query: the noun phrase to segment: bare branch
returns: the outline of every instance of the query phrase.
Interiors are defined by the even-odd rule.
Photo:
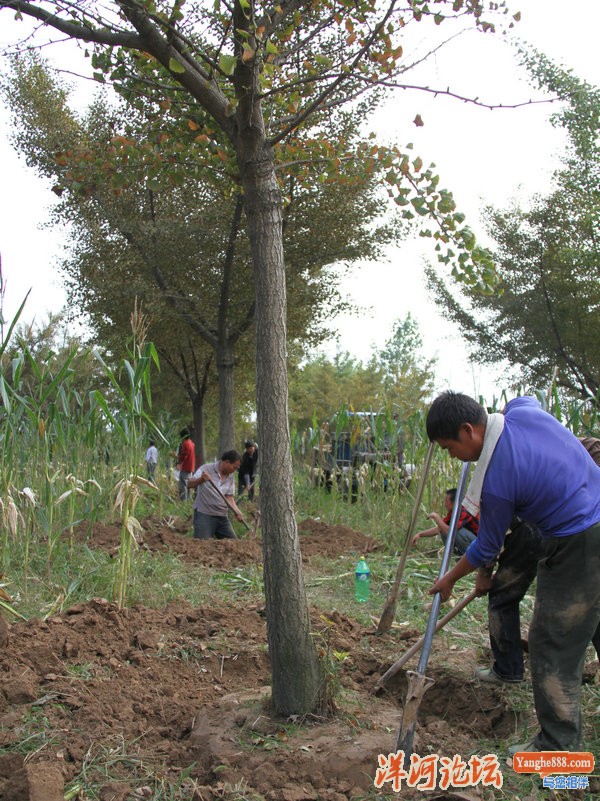
[[[347,78],[346,74],[339,74],[318,97],[306,106],[298,116],[296,122],[285,129],[269,141],[269,145],[274,145],[285,137],[321,106],[324,102]],[[382,29],[383,29],[395,10],[396,0],[390,0],[389,6],[382,18],[365,41],[363,46],[357,51],[347,73],[351,75],[368,52]]]
[[[381,81],[379,85],[386,88],[412,90],[429,93],[435,96],[448,96],[466,103],[491,110],[500,109],[512,109],[526,106],[549,103],[555,102],[560,99],[558,96],[536,100],[531,99],[511,104],[507,104],[499,103],[495,104],[482,101],[477,97],[473,98],[465,96],[453,91],[449,87],[442,89],[425,86],[407,84],[385,81]]]

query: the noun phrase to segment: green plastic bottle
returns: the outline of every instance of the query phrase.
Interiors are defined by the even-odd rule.
[[[363,556],[362,556],[356,567],[355,572],[355,597],[358,602],[368,602],[370,595],[370,570]]]

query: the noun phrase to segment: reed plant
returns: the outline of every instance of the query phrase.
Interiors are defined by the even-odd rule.
[[[138,465],[142,462],[143,444],[148,432],[159,441],[166,441],[150,414],[150,372],[159,365],[154,345],[145,341],[146,326],[143,315],[136,305],[132,317],[132,339],[128,355],[115,369],[109,365],[100,352],[74,348],[63,354],[60,360],[37,359],[26,338],[16,327],[24,302],[12,322],[0,347],[0,444],[4,452],[0,465],[0,510],[3,524],[0,544],[1,572],[20,577],[23,597],[28,597],[31,559],[45,553],[45,582],[51,584],[63,535],[68,537],[69,551],[73,555],[76,527],[85,521],[90,531],[95,519],[109,520],[117,511],[122,517],[122,547],[115,565],[114,596],[121,606],[126,601],[126,590],[131,569],[131,548],[139,525],[134,513],[140,490],[157,493],[156,487],[138,474]],[[101,365],[108,387],[102,391],[92,385],[85,396],[75,387],[75,361],[80,366],[92,361]],[[89,368],[90,380],[97,381],[97,372]],[[11,338],[10,358],[7,349]]]
[[[117,405],[109,404],[106,398],[97,390],[94,394],[95,400],[105,414],[114,434],[119,437],[124,447],[123,475],[114,486],[114,498],[113,511],[118,511],[122,518],[121,531],[121,540],[114,584],[114,598],[120,608],[126,604],[128,583],[131,576],[134,547],[138,546],[136,537],[143,529],[134,513],[143,487],[157,493],[157,486],[137,473],[141,443],[146,431],[150,430],[161,440],[166,441],[145,408],[151,405],[151,365],[159,366],[158,356],[154,345],[146,341],[148,323],[136,301],[131,317],[132,339],[129,348],[130,359],[121,359],[118,372],[112,369],[96,350],[95,354],[112,387]]]
[[[302,432],[293,432],[295,474],[296,478],[296,500],[301,516],[323,517],[330,523],[346,525],[374,536],[393,554],[401,548],[414,506],[414,490],[419,479],[428,446],[424,413],[419,410],[402,422],[390,409],[358,417],[342,408],[323,425],[314,420],[312,426]],[[456,485],[461,465],[450,459],[445,452],[436,448],[425,489],[420,511],[423,521],[430,511],[441,508],[446,489]],[[365,440],[371,450],[364,462],[349,465],[346,471],[335,471],[332,446],[344,433],[349,434],[350,451]],[[328,484],[325,480],[325,466],[332,470],[332,479]]]

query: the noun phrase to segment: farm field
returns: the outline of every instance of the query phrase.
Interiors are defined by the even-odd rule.
[[[521,741],[534,724],[529,684],[513,687],[480,684],[472,675],[476,664],[487,665],[486,600],[477,599],[436,636],[426,674],[435,680],[420,704],[415,749],[420,755],[462,756],[498,754],[503,788],[477,786],[427,792],[404,786],[398,795],[387,784],[374,788],[379,755],[392,752],[408,685],[404,669],[382,691],[374,688],[379,677],[424,632],[426,589],[437,567],[437,550],[410,556],[393,629],[381,637],[373,633],[397,563],[374,538],[344,525],[331,525],[311,517],[300,520],[300,541],[313,627],[338,707],[330,718],[277,719],[269,709],[269,669],[261,580],[261,547],[256,539],[202,542],[192,540],[190,519],[152,516],[142,520],[139,548],[148,564],[169,559],[169,570],[185,572],[196,589],[189,597],[171,598],[158,609],[137,602],[122,610],[102,596],[75,603],[48,617],[17,621],[3,617],[0,680],[0,800],[5,801],[52,801],[97,799],[101,801],[251,799],[255,801],[337,801],[381,797],[466,799],[559,797],[557,793],[542,789],[540,776],[517,776],[506,763],[506,745]],[[75,530],[76,545],[112,557],[119,551],[120,525],[97,524]],[[583,691],[589,735],[597,741],[599,689],[591,650]],[[353,595],[353,566],[363,553],[372,568],[371,601],[359,606]]]

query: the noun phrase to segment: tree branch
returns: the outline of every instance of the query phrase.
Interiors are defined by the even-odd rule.
[[[135,33],[125,31],[117,32],[108,28],[93,28],[84,24],[64,19],[47,11],[40,7],[21,0],[0,0],[0,8],[8,8],[40,21],[72,38],[88,42],[134,49],[143,49],[142,39]]]
[[[327,87],[322,93],[304,108],[293,123],[274,137],[269,140],[268,144],[272,146],[282,140],[314,112],[318,109],[330,95],[348,79],[347,75],[353,75],[358,65],[366,55],[382,29],[383,29],[395,10],[396,0],[390,0],[388,8],[380,21],[374,28],[370,35],[366,39],[364,45],[357,51],[349,67],[348,72],[339,74]]]

